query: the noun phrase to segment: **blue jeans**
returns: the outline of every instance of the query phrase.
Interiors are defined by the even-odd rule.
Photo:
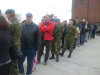
[[[80,44],[83,45],[85,41],[85,34],[81,34],[80,37]]]
[[[24,73],[24,68],[23,64],[25,60],[26,56],[27,58],[27,70],[26,75],[28,75],[32,74],[32,66],[33,60],[36,54],[36,52],[34,48],[28,48],[30,49],[26,48],[28,49],[23,49],[22,51],[23,55],[21,59],[20,59],[18,63],[19,73]]]
[[[89,39],[90,39],[94,38],[92,36],[92,31],[90,31],[89,34]]]

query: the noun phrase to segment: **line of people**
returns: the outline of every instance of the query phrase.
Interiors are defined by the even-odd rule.
[[[47,65],[48,63],[48,59],[53,59],[55,59],[57,63],[58,62],[60,61],[59,58],[59,56],[63,56],[67,49],[69,52],[68,58],[71,58],[73,50],[78,46],[78,47],[82,45],[90,39],[95,38],[96,26],[96,24],[90,24],[86,21],[85,20],[81,21],[78,22],[72,19],[70,19],[68,23],[65,21],[61,23],[59,18],[50,18],[49,14],[48,16],[47,14],[42,21],[39,26],[37,25],[32,21],[33,17],[32,13],[27,13],[26,15],[26,19],[21,23],[18,22],[15,15],[15,10],[11,9],[7,9],[5,13],[7,17],[8,21],[2,16],[0,15],[0,53],[0,74],[3,75],[32,75],[32,68],[34,68],[34,63],[40,64],[42,56],[44,55],[44,63],[42,64]],[[26,72],[25,72],[23,63],[27,57],[27,68]],[[51,57],[49,58],[49,54],[51,53]],[[36,55],[37,57],[37,63],[36,60]],[[44,52],[45,49],[45,54]]]

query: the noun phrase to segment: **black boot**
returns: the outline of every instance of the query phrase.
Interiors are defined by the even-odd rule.
[[[64,51],[61,51],[63,52],[59,54],[63,57],[64,55]]]
[[[49,59],[55,59],[54,53]]]
[[[71,58],[72,51],[71,50],[68,56],[68,58]]]
[[[56,55],[56,62],[59,62],[59,57],[60,56]]]

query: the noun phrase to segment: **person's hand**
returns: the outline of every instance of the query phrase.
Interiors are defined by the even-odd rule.
[[[43,26],[45,27],[41,27],[44,28],[48,26]]]
[[[54,40],[54,37],[52,37],[52,40]]]
[[[46,27],[48,26],[44,26],[44,28]]]
[[[46,27],[48,26],[43,26]]]

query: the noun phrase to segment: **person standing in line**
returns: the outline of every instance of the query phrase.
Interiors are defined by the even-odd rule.
[[[89,23],[88,26],[89,33],[88,36],[89,41],[91,38],[91,23]]]
[[[94,22],[93,25],[93,29],[92,33],[93,39],[95,39],[96,29],[97,31],[97,26]]]
[[[80,30],[78,26],[77,26],[76,30],[77,28],[77,39],[76,44],[79,48],[80,44]]]
[[[8,11],[7,9],[5,13],[6,15],[10,25],[9,29],[11,36],[11,46],[13,46],[9,49],[12,51],[12,55],[11,56],[12,58],[10,66],[10,75],[19,75],[18,70],[18,58],[20,58],[21,54],[21,50],[20,52],[21,48],[21,44],[20,40],[21,32],[21,27],[17,19],[16,18],[15,14],[15,10],[11,9],[8,9]]]
[[[68,58],[71,58],[71,55],[74,49],[74,45],[75,39],[77,32],[75,26],[74,27],[75,21],[73,19],[69,20],[69,22],[66,36],[65,37],[65,41],[64,46],[62,50],[62,53],[60,54],[62,57],[67,49],[69,50],[69,52]]]
[[[23,55],[21,59],[19,59],[18,68],[19,66],[19,71],[20,75],[25,75],[23,63],[24,63],[26,56],[27,58],[27,70],[25,71],[27,71],[26,74],[27,75],[31,75],[32,73],[33,62],[35,55],[36,57],[36,52],[37,52],[39,47],[39,43],[40,39],[38,38],[40,38],[40,34],[39,27],[32,21],[33,17],[32,13],[28,13],[26,14],[26,18],[25,22],[22,23],[22,27],[21,40],[21,50],[23,54]]]
[[[85,23],[84,19],[81,23],[80,32],[80,45],[84,45],[85,41],[85,33],[86,35],[85,27]]]
[[[3,16],[0,16],[0,75],[9,75],[9,71],[11,59],[9,50],[11,45],[11,39],[10,34],[8,30],[9,26],[9,24]]]
[[[86,33],[85,36],[85,42],[87,42],[88,41],[89,29],[88,27],[89,25],[88,21],[86,21],[85,28]]]
[[[61,39],[63,31],[63,27],[60,22],[60,19],[56,19],[55,21],[55,25],[53,33],[53,39],[51,43],[51,51],[52,57],[51,55],[50,59],[55,59],[55,55],[56,57],[56,62],[59,62],[59,57],[60,47]]]
[[[44,65],[47,65],[47,63],[49,55],[51,44],[51,42],[53,38],[52,33],[53,35],[54,24],[55,23],[51,22],[50,18],[47,14],[47,17],[46,15],[44,21],[40,24],[40,28],[41,42],[40,47],[37,58],[37,64],[38,64],[42,61],[40,61],[44,50],[44,46],[46,46],[46,51],[44,61]]]
[[[62,40],[61,38],[62,41],[61,48],[63,48],[65,35],[66,35],[67,27],[67,21],[65,21],[62,23],[63,27]]]

